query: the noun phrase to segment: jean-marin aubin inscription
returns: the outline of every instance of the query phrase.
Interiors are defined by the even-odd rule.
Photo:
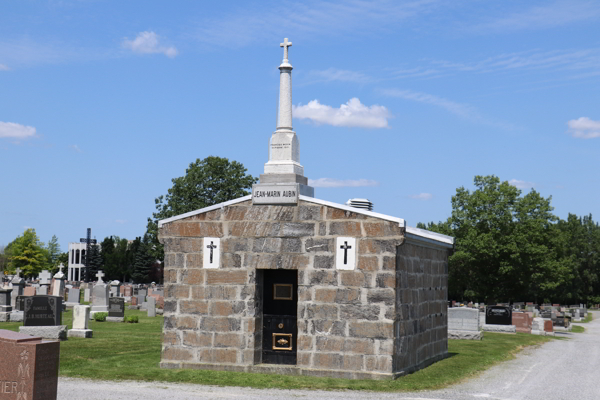
[[[298,204],[299,188],[298,184],[260,184],[253,186],[252,199],[253,204],[268,204],[272,205],[275,204],[279,205],[284,204]]]

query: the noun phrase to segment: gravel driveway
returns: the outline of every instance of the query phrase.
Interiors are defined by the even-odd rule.
[[[568,340],[553,340],[537,348],[526,349],[514,360],[503,363],[490,369],[478,377],[443,390],[411,393],[381,393],[350,391],[325,391],[258,389],[231,387],[222,387],[156,382],[151,383],[127,381],[121,382],[93,381],[69,378],[60,378],[58,388],[58,400],[157,400],[170,399],[177,400],[208,399],[271,400],[304,399],[316,400],[327,399],[364,400],[404,399],[409,400],[454,400],[477,399],[512,400],[600,400],[600,319],[600,313],[595,313],[595,320],[585,325],[586,332],[581,334],[563,334]]]

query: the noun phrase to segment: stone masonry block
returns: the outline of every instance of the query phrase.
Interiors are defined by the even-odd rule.
[[[302,242],[300,238],[284,238],[282,242],[282,244],[281,251],[285,253],[301,253],[302,251]]]
[[[313,338],[312,336],[304,335],[298,335],[297,340],[297,347],[298,351],[309,350],[313,349]]]
[[[202,253],[191,253],[185,255],[185,266],[190,269],[193,268],[202,268],[203,266],[203,257]]]
[[[300,237],[313,236],[315,233],[315,223],[301,223],[287,222],[289,223],[284,223],[280,235],[286,237]]]
[[[309,319],[334,319],[332,320],[338,319],[338,306],[330,304],[307,304],[306,307],[306,318]]]
[[[245,215],[248,210],[248,207],[236,205],[232,206],[226,207],[225,211],[224,218],[227,221],[240,221],[245,219]]]
[[[213,346],[217,348],[222,347],[232,347],[242,349],[243,347],[243,338],[242,334],[232,333],[215,333]]]
[[[163,277],[165,285],[172,283],[172,284],[177,283],[177,269],[165,269],[163,275]]]
[[[376,222],[363,222],[363,226],[367,237],[380,237],[385,235],[385,222],[383,221],[380,221]]]
[[[182,348],[173,346],[169,346],[164,349],[162,355],[162,360],[175,361],[188,361],[193,359],[193,351],[189,349]]]
[[[333,269],[335,264],[334,261],[334,256],[332,256],[318,255],[314,257],[313,268],[318,269]]]
[[[235,222],[229,223],[229,235],[236,237],[274,237],[279,236],[280,227],[280,223],[260,222],[243,221],[245,222]]]
[[[302,286],[298,286],[298,301],[301,302],[311,301],[312,299],[312,288],[310,287]]]
[[[223,237],[222,223],[218,222],[174,222],[164,225],[163,227],[166,231],[163,235],[168,236],[195,237],[195,238],[210,237]]]
[[[329,226],[329,234],[333,236],[341,236],[358,237],[362,237],[361,225],[360,222],[344,221],[346,222],[331,222]]]
[[[255,253],[279,253],[281,250],[282,242],[282,238],[255,238],[252,250]]]
[[[177,253],[202,253],[203,239],[201,238],[176,238],[168,237],[163,239],[163,243],[165,248],[169,249],[170,252]]]
[[[365,215],[332,207],[327,207],[326,215],[326,219],[330,220],[345,219],[360,219],[362,220],[367,218]]]
[[[208,313],[209,304],[207,301],[199,300],[180,300],[180,312],[183,314],[190,314],[207,315]]]
[[[242,301],[216,301],[212,303],[210,310],[212,311],[209,313],[213,316],[231,316],[242,313],[246,308],[246,303]]]
[[[322,210],[322,206],[300,205],[298,208],[298,220],[302,221],[311,220],[321,220]]]
[[[350,336],[355,337],[369,338],[386,339],[393,337],[393,324],[390,322],[374,322],[358,321],[356,322],[349,322],[349,330]]]
[[[366,369],[370,371],[382,372],[386,372],[388,373],[392,371],[392,356],[366,356]]]
[[[212,333],[201,332],[189,331],[183,331],[183,344],[187,346],[198,347],[212,347]]]
[[[367,277],[364,272],[358,271],[340,271],[341,286],[352,287],[365,287],[369,285],[366,279]]]
[[[180,344],[177,332],[173,331],[165,331],[163,334],[163,344],[166,345],[170,346],[175,345],[175,346]]]
[[[213,350],[214,358],[214,362],[219,363],[236,363],[237,361],[237,355],[238,351],[234,349],[215,349]]]
[[[361,239],[359,249],[359,254],[381,254],[385,253],[396,254],[396,247],[403,242],[399,239],[375,239],[370,238],[366,239]]]
[[[377,257],[375,256],[359,256],[358,267],[359,270],[366,271],[377,271],[379,268],[379,261]]]
[[[176,269],[183,268],[184,266],[184,254],[182,253],[174,253],[170,252],[165,254],[165,269]]]
[[[187,270],[181,271],[181,283],[189,285],[200,285],[204,284],[205,274],[205,269],[191,269]]]
[[[305,245],[305,252],[327,252],[332,253],[335,251],[334,246],[334,239],[326,238],[307,238]]]
[[[343,352],[348,353],[354,353],[366,355],[374,354],[375,349],[373,339],[357,339],[347,338],[344,342]]]
[[[241,322],[239,318],[216,317],[203,317],[200,325],[200,329],[207,332],[234,332],[239,331],[241,326]]]
[[[196,300],[210,299],[215,300],[232,300],[237,299],[237,291],[235,286],[196,286],[191,288],[192,290],[192,298]]]
[[[248,273],[246,270],[232,271],[207,270],[207,285],[220,285],[224,284],[231,285],[242,285],[248,283]]]
[[[318,271],[309,271],[309,279],[310,285],[326,285],[337,286],[337,278],[338,274],[337,271],[316,270]]]
[[[343,337],[318,336],[316,338],[316,350],[320,352],[342,352],[344,347],[344,343],[345,341]]]
[[[255,206],[249,208],[246,213],[244,219],[250,221],[256,220],[267,221],[292,221],[294,217],[294,207],[282,206]]]
[[[176,328],[179,330],[190,330],[197,329],[198,324],[198,320],[196,317],[190,316],[179,316],[175,318]]]
[[[237,254],[227,253],[223,253],[221,258],[221,262],[222,268],[241,268],[241,255]]]
[[[341,369],[343,365],[343,356],[339,354],[335,353],[315,353],[313,357],[313,365],[315,368],[328,369]]]
[[[383,288],[394,288],[396,285],[396,277],[394,273],[378,273],[376,278],[377,284],[378,287]]]
[[[230,237],[221,239],[221,245],[223,253],[228,253],[243,252],[250,251],[251,245],[251,239],[247,238],[233,238]]]
[[[342,305],[340,308],[340,318],[343,320],[353,321],[354,320],[368,320],[375,321],[379,320],[380,306],[374,305],[354,305]]]
[[[320,320],[313,320],[311,325],[310,334],[313,335],[326,335],[345,336],[346,326],[346,321],[336,321],[329,319],[322,319]]]

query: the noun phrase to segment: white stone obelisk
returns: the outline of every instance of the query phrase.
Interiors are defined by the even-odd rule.
[[[279,67],[280,73],[280,85],[278,114],[276,131],[272,135],[269,142],[269,160],[264,167],[264,173],[260,177],[260,184],[283,184],[298,183],[300,194],[314,196],[314,189],[308,186],[308,181],[304,174],[304,169],[300,162],[300,147],[298,138],[292,127],[292,81],[291,76],[293,68],[288,59],[289,47],[293,45],[286,37],[280,45],[284,50],[283,61]]]

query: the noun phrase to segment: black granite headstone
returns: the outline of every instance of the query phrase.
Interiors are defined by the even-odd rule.
[[[512,311],[510,307],[500,306],[487,306],[486,313],[486,324],[495,325],[512,325]]]
[[[62,299],[60,296],[40,295],[26,297],[24,301],[24,326],[54,326],[61,325],[62,317]]]
[[[125,305],[124,298],[120,297],[113,297],[109,298],[109,309],[108,316],[111,317],[124,317],[125,309]]]

